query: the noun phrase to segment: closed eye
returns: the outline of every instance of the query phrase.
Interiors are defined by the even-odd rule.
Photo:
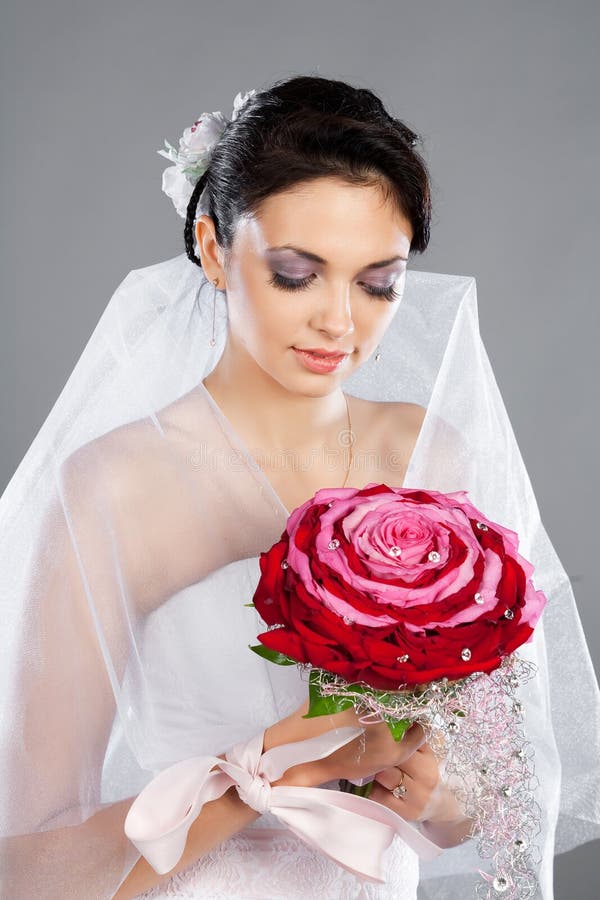
[[[292,279],[273,271],[272,276],[269,280],[269,284],[286,291],[296,291],[308,288],[316,276],[314,273],[301,279]],[[394,288],[393,284],[387,287],[379,288],[369,285],[363,284],[365,292],[371,296],[380,297],[391,302],[400,299],[401,295]]]

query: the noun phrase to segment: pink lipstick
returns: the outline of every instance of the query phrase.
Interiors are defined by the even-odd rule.
[[[324,356],[314,353],[293,347],[293,349],[302,364],[311,371],[324,374],[332,372],[338,369],[347,358],[349,354],[341,354],[334,356]]]

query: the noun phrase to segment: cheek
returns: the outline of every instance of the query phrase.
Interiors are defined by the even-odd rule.
[[[272,296],[272,289],[262,287],[262,294],[247,295],[239,308],[239,316],[235,325],[236,331],[243,343],[257,355],[282,353],[286,351],[293,345],[302,341],[306,330],[305,322],[297,305],[293,303],[294,298]]]
[[[306,300],[302,298],[302,291],[297,295],[292,292],[287,293],[268,285],[263,290],[262,299],[256,306],[256,313],[261,319],[260,330],[264,339],[276,349],[288,350],[294,344],[305,343],[310,319],[310,310]]]
[[[259,273],[250,265],[236,273],[228,284],[228,299],[230,326],[235,332],[240,342],[255,350],[275,339],[283,328],[282,319],[283,305],[279,297],[275,297],[273,287],[265,283],[265,276]]]

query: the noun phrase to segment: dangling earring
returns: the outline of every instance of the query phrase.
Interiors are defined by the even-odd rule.
[[[374,357],[374,361],[377,362],[380,360],[381,354],[380,350],[380,346],[378,345],[376,353]]]
[[[209,347],[213,347],[216,345],[215,332],[215,321],[216,299],[216,295],[219,282],[218,277],[214,281],[215,288],[213,296],[213,304],[212,327],[212,336],[208,343]]]

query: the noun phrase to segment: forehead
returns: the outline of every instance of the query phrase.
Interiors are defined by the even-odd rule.
[[[269,246],[290,244],[307,248],[327,260],[347,259],[354,265],[388,256],[408,254],[413,233],[409,220],[398,211],[391,200],[386,200],[382,188],[376,185],[362,186],[353,185],[336,178],[319,178],[270,196],[263,201],[257,213],[241,220],[238,230],[239,246],[264,253]]]

